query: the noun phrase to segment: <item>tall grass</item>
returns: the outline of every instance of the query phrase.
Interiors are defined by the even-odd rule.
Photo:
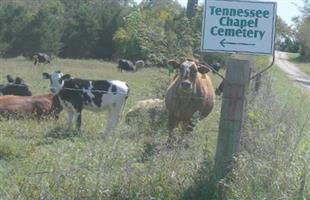
[[[310,102],[309,93],[293,83],[281,72],[277,69],[273,69],[264,79],[264,86],[261,90],[250,103],[248,107],[247,117],[242,138],[242,154],[236,158],[236,165],[230,176],[227,179],[227,196],[229,199],[248,200],[253,199],[297,199],[299,200],[310,199],[310,181],[309,177],[310,147]]]

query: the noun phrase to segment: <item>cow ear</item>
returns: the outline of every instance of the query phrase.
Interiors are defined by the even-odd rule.
[[[176,62],[178,61],[173,60],[169,60],[168,63],[168,65],[174,66],[172,67],[175,68],[175,69],[180,67],[180,63]]]
[[[44,79],[50,79],[50,74],[43,72],[45,73],[42,73],[43,80]]]
[[[66,74],[62,76],[61,79],[65,81],[71,79],[71,75],[70,74]]]
[[[209,72],[211,68],[208,64],[199,64],[198,69],[198,70],[201,74],[205,74]]]
[[[15,82],[15,84],[24,84],[25,83],[23,79],[19,77],[16,77]]]
[[[8,74],[6,77],[8,82],[11,83],[15,82],[14,81],[13,77],[12,76]]]

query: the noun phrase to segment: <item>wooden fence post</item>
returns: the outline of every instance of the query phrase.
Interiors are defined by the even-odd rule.
[[[219,133],[217,141],[217,146],[215,158],[215,164],[214,168],[215,176],[215,181],[217,182],[225,177],[230,170],[233,163],[233,158],[234,154],[239,152],[240,146],[240,141],[242,125],[243,117],[243,111],[245,107],[246,102],[245,97],[245,93],[248,87],[250,76],[250,60],[241,60],[233,59],[229,61],[229,66],[227,70],[224,84],[222,101],[221,114],[219,126]]]

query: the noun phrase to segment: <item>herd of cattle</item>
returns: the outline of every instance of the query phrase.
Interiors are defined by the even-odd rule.
[[[133,72],[138,70],[144,68],[145,64],[143,60],[137,60],[134,65],[133,62],[129,60],[125,59],[120,59],[118,62],[118,70],[122,72],[123,70],[126,71],[131,71]]]
[[[118,61],[118,65],[117,67],[120,72],[125,71],[131,71],[133,72],[138,70],[144,68],[145,64],[143,60],[137,60],[134,64],[132,61],[125,59],[121,59]],[[44,53],[40,53],[40,52],[33,56],[34,64],[35,65],[43,63],[44,64],[50,64],[51,62],[51,57],[48,55]]]
[[[50,81],[50,88],[51,94],[33,96],[25,82],[19,77],[14,78],[7,74],[7,84],[0,86],[0,104],[0,115],[5,118],[30,117],[41,119],[47,116],[51,116],[57,119],[59,114],[62,110],[66,111],[68,120],[69,128],[74,120],[76,127],[80,130],[82,118],[82,110],[87,109],[94,111],[108,110],[107,124],[103,135],[110,136],[121,117],[126,101],[130,94],[128,84],[122,81],[116,80],[89,80],[77,78],[73,78],[70,74],[64,74],[58,70],[51,73],[42,73],[43,78]],[[192,121],[193,116],[198,115],[200,119],[207,117],[212,110],[215,97],[213,85],[207,73],[215,68],[207,64],[202,64],[196,61],[187,59],[179,61],[171,60],[167,63],[178,71],[168,87],[164,100],[138,102],[130,111],[131,114],[140,107],[155,102],[165,104],[160,107],[168,113],[168,127],[170,134],[180,122],[186,130],[192,130],[194,125]],[[118,62],[118,70],[135,71],[137,68],[145,66],[143,61],[138,61],[134,64],[123,59]],[[39,55],[36,62],[41,62]]]

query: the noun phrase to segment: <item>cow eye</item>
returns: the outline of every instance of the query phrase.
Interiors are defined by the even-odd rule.
[[[190,71],[191,74],[196,74],[197,73],[197,69],[195,68],[191,68]]]

